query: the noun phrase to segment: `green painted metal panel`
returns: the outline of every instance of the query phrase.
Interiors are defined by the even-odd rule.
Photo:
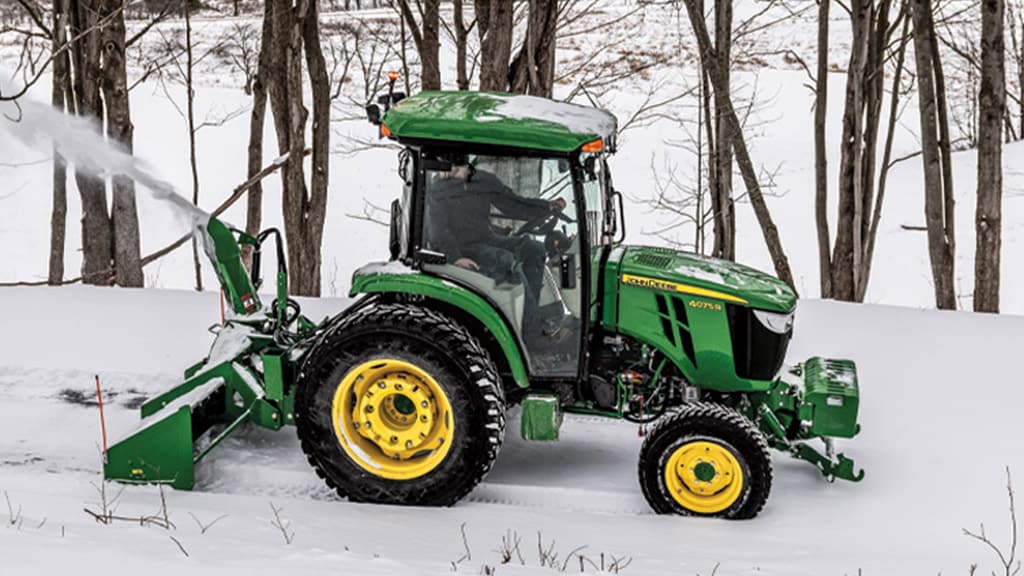
[[[524,388],[529,386],[528,376],[516,338],[502,317],[487,301],[470,291],[447,281],[406,268],[399,264],[393,263],[365,266],[354,273],[350,296],[368,293],[400,293],[421,295],[448,303],[461,309],[475,317],[488,329],[498,342],[509,364],[514,381],[519,386]]]
[[[233,370],[228,362],[219,365],[203,371],[193,371],[193,375],[181,384],[163,393],[144,402],[140,407],[140,414],[143,419],[151,417],[175,400],[187,394],[215,378],[222,378],[226,379],[234,377]]]
[[[522,439],[530,441],[553,441],[558,440],[560,427],[563,419],[558,396],[549,394],[530,394],[522,400],[521,431]]]
[[[213,264],[219,281],[230,304],[235,313],[245,315],[259,310],[261,305],[250,278],[241,260],[239,244],[231,230],[222,222],[211,216],[205,227],[204,240],[204,248]]]
[[[623,256],[621,266],[621,274],[641,283],[666,291],[709,296],[716,300],[746,304],[753,308],[785,313],[793,309],[796,303],[796,295],[785,283],[770,275],[737,263],[659,247],[629,247]]]
[[[617,320],[619,301],[619,271],[621,260],[625,253],[625,248],[617,245],[610,253],[602,271],[603,295],[601,324],[607,330],[615,330]]]
[[[770,389],[773,382],[739,378],[736,373],[729,327],[724,302],[713,298],[671,293],[649,287],[619,282],[619,290],[617,331],[652,346],[671,360],[689,382],[704,389],[743,392],[758,392]]]
[[[426,91],[405,99],[393,107],[383,118],[383,124],[396,138],[424,139],[515,147],[565,153],[575,151],[588,142],[615,135],[616,118],[608,112],[594,108],[529,96],[492,92],[446,91]]]
[[[141,429],[136,433],[109,447],[105,455],[104,475],[106,479],[140,483],[159,482],[167,483],[178,489],[187,490],[192,488],[195,480],[193,458],[192,418],[189,406],[181,406],[167,417]]]
[[[849,360],[838,360],[815,357],[806,361],[803,366],[806,403],[814,407],[811,431],[818,435],[851,438],[858,432],[857,415],[859,407],[859,392],[855,364]]]
[[[267,399],[277,401],[283,400],[284,394],[284,370],[282,356],[279,354],[264,353],[262,357],[264,373],[264,391]]]

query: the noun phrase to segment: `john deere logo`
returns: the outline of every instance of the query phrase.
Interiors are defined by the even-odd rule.
[[[748,303],[747,300],[726,293],[694,286],[646,277],[625,274],[620,278],[624,284],[665,291],[676,292],[744,304]],[[698,302],[694,300],[689,303],[692,307],[694,302]]]
[[[643,277],[625,275],[623,278],[623,282],[633,285],[656,289],[670,291],[676,291],[677,284],[669,282]]]

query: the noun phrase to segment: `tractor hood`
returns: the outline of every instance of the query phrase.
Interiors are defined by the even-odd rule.
[[[619,270],[621,282],[706,297],[747,305],[754,308],[777,312],[787,312],[793,309],[796,303],[796,295],[784,282],[770,275],[734,262],[658,247],[626,247],[621,257]]]

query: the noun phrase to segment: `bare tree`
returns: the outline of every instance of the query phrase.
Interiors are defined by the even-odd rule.
[[[129,106],[125,56],[126,38],[122,3],[116,0],[71,0],[71,36],[78,37],[83,30],[85,36],[72,44],[73,59],[72,68],[76,108],[80,114],[97,118],[106,128],[107,136],[131,151],[133,135]],[[140,262],[139,231],[133,181],[123,176],[112,176],[112,207],[108,211],[106,184],[102,178],[76,167],[76,179],[82,200],[83,221],[83,276],[90,282],[113,264],[116,273],[115,282],[123,286],[142,286],[144,281]]]
[[[925,213],[931,266],[937,305],[939,309],[954,309],[956,305],[954,281],[955,243],[954,203],[952,184],[951,151],[945,93],[945,84],[936,37],[931,0],[910,0],[910,7],[919,93],[919,106],[925,190]]]
[[[1002,166],[1002,134],[1005,111],[1005,75],[1004,0],[982,0],[981,73],[979,98],[977,202],[975,221],[977,241],[975,256],[975,283],[973,303],[975,312],[999,312],[1001,229]]]
[[[50,254],[48,270],[49,284],[58,285],[64,280],[64,267],[66,232],[67,198],[67,161],[59,152],[56,143],[53,147],[53,166],[52,193],[53,201],[51,213],[50,240]],[[70,72],[70,61],[66,47],[68,40],[69,0],[54,0],[52,7],[52,51],[56,54],[53,63],[51,103],[56,109],[63,110],[74,107],[74,95],[71,91]]]
[[[820,294],[822,298],[832,298],[831,277],[830,235],[827,214],[828,180],[826,133],[829,42],[828,41],[830,0],[820,0],[818,16],[817,57],[815,96],[814,134],[815,146],[815,215],[819,254]]]
[[[420,57],[421,69],[421,89],[426,90],[439,90],[441,86],[441,80],[439,60],[439,12],[440,0],[416,0],[416,4],[419,14],[419,23],[410,5],[409,0],[398,0],[398,8],[402,17],[412,36],[414,44]]]
[[[475,6],[480,44],[480,90],[506,90],[508,85],[508,75],[512,44],[514,7],[512,2],[501,0],[475,0]]]
[[[870,266],[869,245],[873,244],[872,211],[880,206],[880,199],[876,199],[876,160],[884,97],[885,74],[892,37],[906,17],[902,9],[893,22],[890,18],[891,0],[854,0],[851,4],[851,21],[854,32],[848,69],[840,161],[839,195],[836,240],[830,264],[829,297],[850,301],[861,301],[866,291]],[[895,54],[899,61],[891,98],[899,99],[898,80],[902,73],[902,52],[906,45],[903,36],[896,40],[898,47]]]
[[[467,26],[464,19],[463,0],[453,0],[453,24],[454,30],[452,35],[456,46],[456,63],[457,85],[459,90],[468,90],[470,84],[469,75],[467,69],[467,49],[468,35],[475,23],[475,19]]]
[[[284,228],[287,239],[290,284],[293,294],[313,296],[320,295],[321,243],[326,212],[330,123],[330,82],[320,42],[318,0],[300,0],[293,6],[290,0],[268,0],[267,16],[270,20],[270,40],[261,46],[261,79],[266,82],[268,96],[277,136],[279,153],[288,153],[288,159],[282,171]],[[306,183],[303,165],[303,154],[305,147],[305,129],[308,112],[303,103],[303,85],[302,72],[308,70],[313,101],[312,170],[309,187]],[[305,53],[305,68],[302,59]],[[265,57],[267,66],[262,66]]]
[[[731,96],[726,88],[725,75],[714,55],[714,50],[698,0],[683,0],[696,37],[702,58],[708,68],[709,78],[714,93],[716,108],[720,110],[732,135],[732,147],[752,205],[774,265],[777,276],[795,290],[792,273],[777,230],[764,199],[754,166],[745,142],[740,121],[732,105]]]
[[[526,34],[520,49],[511,63],[508,75],[511,91],[524,94],[529,94],[546,97],[551,97],[554,79],[557,26],[559,8],[557,0],[529,0]]]
[[[186,52],[185,80],[186,94],[187,126],[189,138],[190,168],[191,167],[193,195],[192,200],[194,205],[199,206],[199,177],[196,147],[195,94],[193,82],[194,60],[191,19],[191,4],[189,0],[184,0],[183,10],[185,18]],[[193,261],[195,280],[195,287],[197,291],[203,291],[202,271],[199,256],[198,239],[193,235],[192,243]],[[236,1],[235,7],[236,13],[238,6]]]
[[[264,2],[264,12],[261,38],[257,69],[251,84],[251,91],[253,102],[250,118],[250,127],[247,164],[247,173],[250,178],[260,171],[263,161],[263,145],[265,120],[268,95],[268,77],[275,62],[275,57],[270,50],[263,49],[264,46],[270,46],[273,41],[273,3],[268,0]],[[262,184],[258,181],[250,190],[247,196],[246,232],[253,237],[259,232],[262,225]],[[243,246],[242,256],[246,266],[251,268],[252,247]]]

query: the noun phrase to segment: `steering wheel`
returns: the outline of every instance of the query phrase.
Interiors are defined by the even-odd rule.
[[[530,219],[513,232],[514,236],[531,235],[546,235],[552,231],[559,220],[570,223],[574,223],[574,220],[565,215],[562,211],[553,209],[546,213]]]

